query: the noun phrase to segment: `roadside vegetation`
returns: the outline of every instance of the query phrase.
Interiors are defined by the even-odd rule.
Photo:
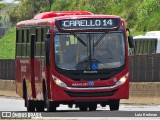
[[[123,18],[127,23],[127,27],[130,28],[133,36],[138,35],[144,35],[147,31],[160,30],[160,23],[159,25],[160,17],[160,1],[156,0],[140,0],[142,1],[136,0],[77,0],[41,0],[43,1],[37,0],[21,0],[20,4],[18,4],[13,6],[7,11],[10,18],[10,23],[11,21],[13,28],[12,26],[5,35],[4,37],[0,38],[0,59],[14,59],[15,55],[15,24],[19,21],[28,19],[32,19],[34,15],[41,12],[50,11],[63,11],[82,10],[89,11],[95,14],[112,14],[117,15]],[[4,9],[8,5],[1,5],[0,3],[0,10]],[[1,20],[1,14],[0,16],[0,21],[4,20]],[[50,6],[50,2],[51,4],[51,9]],[[0,28],[2,23],[1,22],[0,26]]]
[[[13,27],[7,31],[5,35],[5,36],[0,39],[0,59],[14,59],[15,57],[15,45],[16,33],[16,29],[17,28]]]

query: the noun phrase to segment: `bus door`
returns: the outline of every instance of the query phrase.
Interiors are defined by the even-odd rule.
[[[30,57],[31,61],[31,78],[32,94],[33,98],[36,98],[40,100],[43,99],[42,92],[42,65],[43,67],[42,63],[41,52],[40,53],[41,49],[41,36],[39,39],[38,36],[40,36],[40,35],[36,33],[36,36],[35,34],[31,34],[31,57],[30,55],[31,59]]]
[[[50,37],[51,35],[49,29],[47,32],[46,30],[45,39],[45,45],[44,43],[45,47],[45,75],[46,73],[45,77],[47,84],[46,82],[47,86],[47,88],[48,92],[47,90],[48,96],[48,98],[52,97],[50,95],[50,62],[49,58],[51,57],[49,57],[50,51]]]
[[[31,69],[30,68],[31,76],[31,81],[32,95],[33,98],[36,98],[35,84],[35,66],[34,62],[35,58],[35,49],[34,51],[35,47],[35,34],[31,34],[30,38],[31,36],[31,42],[30,53],[31,51],[30,57],[30,61],[31,59],[30,63],[30,67]]]

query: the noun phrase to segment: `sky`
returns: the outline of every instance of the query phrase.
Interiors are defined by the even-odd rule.
[[[20,3],[18,1],[14,2],[14,0],[2,0],[2,2],[0,2],[1,3],[14,3],[12,2],[16,3]]]

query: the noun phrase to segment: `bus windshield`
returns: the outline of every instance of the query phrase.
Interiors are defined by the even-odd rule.
[[[60,33],[56,34],[54,38],[55,64],[58,67],[65,70],[92,70],[109,69],[121,67],[125,62],[125,43],[124,36],[122,32],[113,32],[89,33],[85,32],[87,33],[66,33],[64,34]]]

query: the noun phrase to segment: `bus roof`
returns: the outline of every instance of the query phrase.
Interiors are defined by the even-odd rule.
[[[47,12],[41,13],[35,16],[34,19],[30,20],[28,20],[22,21],[17,23],[17,27],[25,26],[36,25],[44,25],[49,24],[51,23],[57,19],[57,20],[68,19],[84,18],[120,18],[119,16],[111,15],[97,15],[90,12],[84,11],[63,11],[61,12]]]
[[[71,15],[89,15],[93,14],[93,13],[86,11],[60,11],[62,12],[56,11],[58,12],[46,12],[38,14],[34,17],[34,20],[42,19],[51,18],[62,16],[65,16],[68,15],[66,16]]]
[[[138,35],[140,36],[135,36],[132,38],[137,39],[147,39],[156,38],[160,38],[160,36],[148,36]]]
[[[151,31],[147,32],[145,36],[155,36],[160,37],[160,31]]]
[[[160,40],[160,31],[150,31],[146,33],[144,37],[143,35],[134,36],[134,39],[145,39],[143,40],[147,39],[151,39],[153,38],[159,40]]]

